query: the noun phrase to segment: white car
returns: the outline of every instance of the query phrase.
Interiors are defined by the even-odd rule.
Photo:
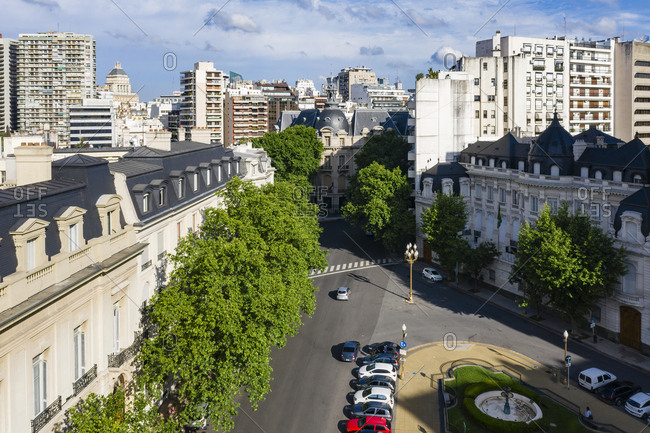
[[[422,272],[422,276],[427,279],[431,281],[437,281],[435,282],[441,281],[443,280],[442,276],[439,272],[439,271],[434,268],[424,268]]]
[[[339,287],[337,291],[337,300],[349,300],[350,293],[350,289],[347,287]]]
[[[596,368],[591,368],[584,370],[579,373],[579,385],[593,392],[597,389],[606,385],[616,380],[617,378],[615,375],[603,370]]]
[[[380,387],[372,387],[364,390],[357,391],[354,395],[354,404],[364,403],[369,402],[377,402],[387,404],[392,410],[393,406],[393,398],[392,393],[389,389]]]
[[[359,368],[358,375],[359,379],[375,375],[387,376],[394,381],[397,377],[397,371],[396,367],[391,364],[387,363],[371,363],[373,364],[364,365]]]
[[[626,411],[631,414],[635,416],[643,419],[647,419],[650,412],[650,394],[646,393],[638,392],[627,400],[625,407]]]

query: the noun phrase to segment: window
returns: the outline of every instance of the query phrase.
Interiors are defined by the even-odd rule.
[[[491,86],[493,86],[493,88],[496,84],[496,80],[495,78],[491,78]]]
[[[502,203],[506,203],[506,191],[504,188],[500,188],[499,191],[499,202]]]
[[[535,102],[535,109],[538,111],[542,109],[542,103],[543,101],[539,99],[536,99]]]
[[[616,169],[613,173],[613,181],[620,182],[622,181],[622,172],[617,170]]]
[[[345,139],[346,138],[343,137],[339,138],[339,143],[342,148],[345,144]]]
[[[205,182],[208,187],[209,186],[211,185],[211,171],[209,170],[206,171],[206,175]]]
[[[536,162],[535,162],[533,166],[533,173],[536,174],[540,174],[540,163]]]
[[[69,251],[71,252],[77,250],[78,248],[79,239],[78,234],[78,228],[79,228],[78,224],[71,224],[68,229]]]
[[[596,170],[594,173],[594,178],[597,179],[602,179],[602,172],[600,170]]]
[[[518,162],[518,170],[520,171],[524,171],[525,167],[525,162],[521,160],[519,161]]]
[[[158,257],[163,258],[161,257],[165,252],[164,237],[164,233],[165,232],[161,231],[157,233],[157,237]]]
[[[532,212],[538,212],[538,198],[535,196],[530,196],[530,207]]]
[[[149,211],[149,198],[150,194],[148,193],[144,193],[142,199],[142,209],[143,213],[145,213]]]
[[[475,113],[475,118],[478,118],[476,119],[480,118],[480,110],[476,110]]]
[[[508,65],[507,58],[504,58],[503,69],[504,73],[507,72],[508,72]],[[507,84],[505,82],[504,84],[504,88],[507,88]]]
[[[345,166],[345,155],[339,155],[338,160],[339,158],[338,164],[339,168],[344,168]]]
[[[601,219],[601,209],[600,204],[596,203],[592,203],[590,206],[590,210],[591,218],[596,221],[600,221]]]
[[[33,381],[34,409],[34,415],[37,415],[47,408],[47,361],[45,360],[44,353],[42,353],[32,359],[33,369]]]
[[[542,72],[536,72],[535,75],[535,81],[537,82],[541,82],[542,80],[542,76],[543,78]]]
[[[199,176],[198,172],[194,172],[196,173],[193,173],[193,191],[198,191],[199,181]]]
[[[74,329],[74,373],[75,380],[77,380],[86,373],[85,350],[85,333],[83,332],[82,325]]]
[[[641,175],[637,174],[635,174],[633,178],[633,183],[637,183],[638,184],[642,183],[642,179]]]
[[[476,185],[476,197],[480,199],[482,198],[482,187],[480,185]]]
[[[486,71],[487,71],[488,67],[488,66],[487,62],[483,62],[483,70]]]
[[[558,57],[564,56],[563,55],[563,47],[557,47],[556,49],[556,53]]]
[[[547,56],[553,56],[554,52],[554,46],[548,45],[547,48],[546,46]]]
[[[557,73],[556,78],[557,84],[563,84],[563,74],[561,73]]]
[[[528,99],[526,101],[526,109],[529,110],[531,109],[531,101],[532,100]],[[529,88],[530,90],[530,87]]]
[[[493,200],[493,188],[492,186],[488,186],[488,190],[487,188],[488,194],[488,200]]]
[[[120,311],[119,302],[113,303],[113,353],[120,353]]]
[[[557,199],[547,199],[547,203],[552,213],[557,213],[558,206],[558,202]]]
[[[489,167],[495,167],[495,160],[494,158],[490,158],[488,162]]]
[[[26,242],[27,265],[27,271],[34,269],[36,266],[36,239],[31,239]]]
[[[508,105],[508,98],[509,97],[505,96],[504,95],[503,102],[504,107],[507,107]]]
[[[480,95],[474,95],[474,101],[476,102],[480,102]]]
[[[164,206],[165,204],[165,188],[160,188],[158,192],[159,192],[159,197],[158,203],[159,201],[159,206]]]
[[[495,95],[488,95],[488,102],[494,102],[495,100]]]
[[[512,191],[512,204],[516,206],[520,205],[519,204],[519,195],[517,191]]]
[[[182,229],[181,222],[177,222],[177,238],[180,242],[180,240],[182,236]]]
[[[531,53],[532,49],[532,48],[531,44],[524,44],[523,47],[523,52],[526,53]]]
[[[495,110],[491,110],[490,115],[490,117],[494,119],[495,117]]]
[[[331,157],[329,156],[327,156],[325,157],[324,168],[328,169],[331,168]]]
[[[217,166],[216,169],[217,177],[217,181],[220,182],[222,181],[222,168],[221,166]]]
[[[552,96],[554,92],[554,90],[553,86],[547,86],[546,89],[546,96]]]
[[[480,84],[480,80],[479,78],[475,78],[474,81],[474,85],[478,85],[477,86]]]
[[[113,231],[113,215],[115,211],[110,211],[106,213],[107,229],[107,235],[111,235]]]
[[[531,81],[531,72],[526,72],[526,81]]]
[[[560,170],[558,166],[556,165],[552,165],[550,169],[550,175],[553,176],[559,176],[560,174]]]
[[[488,115],[488,111],[487,110],[483,110],[483,118],[487,119]]]
[[[543,53],[543,45],[535,45],[535,54],[538,55],[542,55]]]
[[[184,179],[183,177],[179,177],[178,182],[178,197],[181,198],[184,196]]]

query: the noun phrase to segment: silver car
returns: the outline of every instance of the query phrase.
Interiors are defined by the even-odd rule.
[[[347,287],[339,287],[337,293],[337,300],[345,300],[345,301],[349,300],[350,293],[350,289]]]
[[[392,411],[390,407],[386,404],[381,403],[377,402],[368,402],[364,403],[355,404],[352,408],[352,416],[357,417],[368,416],[372,416],[381,417],[386,419],[391,422],[392,418]]]

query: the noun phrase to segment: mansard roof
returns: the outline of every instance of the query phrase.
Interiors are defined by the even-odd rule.
[[[591,125],[589,128],[573,137],[575,141],[582,140],[590,144],[597,144],[597,137],[603,137],[603,143],[606,145],[617,145],[625,142],[615,137],[605,133],[601,130],[597,129],[595,125]]]
[[[544,130],[534,142],[530,149],[529,154],[530,157],[536,157],[545,159],[551,157],[569,157],[573,160],[573,148],[574,138],[561,125],[555,112],[553,120],[546,130]]]
[[[528,152],[529,148],[528,144],[518,142],[516,138],[512,133],[508,132],[507,134],[495,141],[477,141],[471,144],[460,153],[479,156],[508,158],[517,157],[525,158]]]
[[[644,187],[621,201],[618,208],[615,216],[614,227],[616,231],[620,230],[622,225],[621,216],[625,211],[631,211],[640,213],[642,216],[641,232],[646,238],[650,233],[650,187]]]
[[[442,162],[435,165],[421,174],[419,188],[421,191],[424,187],[424,183],[425,179],[430,179],[433,181],[432,188],[433,191],[438,191],[442,189],[442,180],[449,177],[453,182],[453,190],[455,194],[460,194],[460,188],[459,179],[463,177],[470,177],[467,173],[467,169],[457,162]]]

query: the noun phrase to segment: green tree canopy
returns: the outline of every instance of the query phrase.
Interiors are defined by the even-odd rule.
[[[478,280],[480,273],[496,259],[500,254],[496,245],[491,241],[485,241],[473,248],[468,244],[463,252],[461,260],[466,266],[468,272],[475,282],[475,284]]]
[[[398,167],[391,171],[375,161],[374,162],[362,169],[351,179],[350,184],[346,191],[347,202],[342,209],[342,214],[347,221],[353,224],[361,224],[365,230],[370,232],[390,250],[396,250],[406,245],[414,237],[415,223],[413,213],[409,210],[410,196],[412,190],[406,178]]]
[[[170,273],[169,285],[153,297],[148,319],[157,331],[153,338],[145,340],[137,361],[140,382],[152,395],[160,391],[165,380],[171,375],[177,379],[179,396],[186,405],[179,417],[179,424],[198,418],[202,410],[207,410],[215,430],[230,430],[233,425],[232,417],[236,414],[238,396],[244,391],[254,408],[270,389],[271,369],[269,362],[271,347],[284,347],[288,335],[295,336],[301,323],[303,313],[311,315],[315,307],[314,287],[308,276],[312,268],[325,268],[326,262],[318,240],[320,229],[316,219],[317,207],[307,202],[305,195],[294,185],[284,182],[258,187],[234,178],[220,194],[224,201],[225,209],[206,209],[201,230],[182,239],[171,259],[174,270]]]
[[[399,136],[394,130],[389,130],[380,134],[374,135],[365,143],[363,147],[355,156],[355,161],[358,171],[370,165],[374,162],[381,164],[389,170],[399,167],[402,173],[407,173],[409,163],[408,156],[411,146],[404,137]]]
[[[523,279],[526,283],[526,302],[538,306],[544,302],[548,302],[571,319],[573,327],[591,310],[596,302],[603,297],[612,293],[621,276],[627,272],[624,262],[626,253],[624,248],[615,248],[613,239],[592,223],[587,215],[570,213],[567,205],[563,204],[554,215],[546,205],[534,224],[526,224],[520,232],[517,251],[511,273],[512,278]]]
[[[468,219],[465,203],[460,195],[445,194],[441,190],[436,196],[431,208],[423,212],[422,219],[422,232],[427,235],[426,242],[438,257],[438,262],[448,274],[453,274],[457,263],[463,261],[462,252],[466,243],[462,236],[462,232],[466,227]]]
[[[320,166],[323,144],[319,139],[314,129],[300,125],[298,126],[290,127],[279,133],[269,132],[263,136],[252,140],[254,147],[263,148],[271,159],[272,164],[276,171],[276,179],[285,180],[301,185],[309,185],[309,180],[311,176]]]

